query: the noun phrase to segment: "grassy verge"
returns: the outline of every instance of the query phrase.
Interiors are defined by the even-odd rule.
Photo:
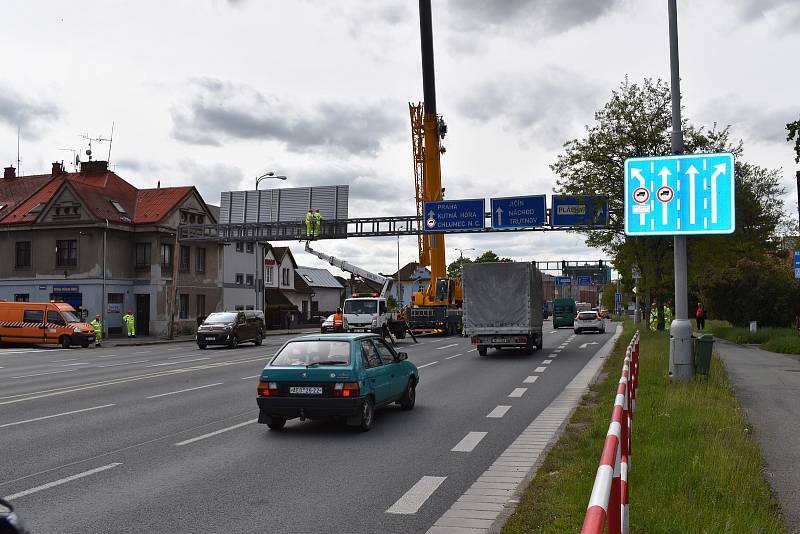
[[[732,341],[739,344],[758,344],[763,350],[787,354],[800,354],[800,337],[794,328],[779,328],[771,327],[759,328],[756,333],[751,333],[748,328],[731,326],[727,321],[707,321],[706,330],[718,337]]]
[[[630,490],[630,510],[631,532],[662,533],[788,533],[782,522],[779,508],[761,474],[763,461],[756,445],[751,439],[751,427],[743,418],[718,357],[713,358],[710,378],[683,385],[670,384],[668,377],[668,333],[642,331],[640,384],[633,430]],[[594,385],[573,417],[563,436],[551,451],[504,528],[503,534],[580,532],[609,421],[625,348],[631,337],[632,325],[627,323],[625,332],[604,368],[606,376]]]

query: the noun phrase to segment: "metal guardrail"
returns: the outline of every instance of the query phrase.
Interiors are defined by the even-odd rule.
[[[629,532],[628,512],[629,502],[628,477],[630,465],[632,420],[635,406],[639,369],[639,331],[637,330],[627,348],[610,423],[581,532],[581,534],[602,534],[607,522],[608,526],[608,534],[625,534]]]

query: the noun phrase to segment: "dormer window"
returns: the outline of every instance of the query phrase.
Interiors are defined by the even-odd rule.
[[[117,201],[115,200],[110,200],[110,202],[117,212],[122,215],[127,215],[127,213],[123,206]]]

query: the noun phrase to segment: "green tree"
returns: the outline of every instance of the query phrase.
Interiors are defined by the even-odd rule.
[[[603,287],[601,295],[601,303],[602,307],[608,310],[615,310],[616,305],[615,302],[616,285],[612,284],[608,284]]]
[[[787,142],[795,141],[794,149],[796,154],[796,158],[795,159],[796,163],[800,163],[800,119],[796,120],[796,121],[786,124],[786,128],[788,132],[787,137]]]
[[[467,257],[459,257],[448,265],[447,273],[449,278],[461,278],[463,270],[463,265],[468,263],[472,263],[471,259]]]
[[[603,250],[614,258],[614,267],[621,273],[625,287],[633,287],[630,270],[636,265],[642,274],[639,283],[642,293],[640,301],[646,309],[655,300],[659,311],[658,328],[664,329],[663,305],[673,295],[673,239],[669,237],[631,237],[624,234],[624,161],[631,157],[670,155],[671,151],[671,98],[669,85],[661,80],[646,79],[640,84],[632,83],[626,78],[602,109],[595,113],[595,123],[587,127],[585,136],[565,143],[563,152],[551,166],[557,177],[557,193],[603,195],[609,196],[610,223],[608,229],[584,230],[587,245]],[[779,171],[771,171],[738,161],[743,151],[741,142],[735,143],[730,140],[729,129],[696,127],[685,117],[682,123],[685,152],[690,153],[727,151],[737,155],[737,232],[732,236],[716,236],[690,241],[690,281],[704,278],[713,266],[729,264],[736,257],[766,249],[780,219],[782,204],[780,198]]]
[[[505,257],[501,258],[495,253],[490,249],[479,256],[473,261],[476,263],[505,262],[512,262],[513,260],[509,258]]]

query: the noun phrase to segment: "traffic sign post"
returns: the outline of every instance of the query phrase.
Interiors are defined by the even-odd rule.
[[[492,227],[496,229],[540,227],[546,225],[546,195],[538,195],[534,196],[491,198]]]
[[[555,227],[570,226],[607,227],[609,218],[608,197],[604,196],[578,195],[553,195],[551,202],[551,226]]]
[[[462,230],[473,230],[477,228],[484,228],[485,214],[485,199],[466,199],[462,200],[456,200],[424,202],[425,223],[424,232],[450,232]]]
[[[796,279],[800,279],[800,251],[795,251],[794,254],[794,267],[795,277]]]
[[[629,158],[625,162],[625,234],[637,236],[654,235],[728,234],[735,230],[735,157],[730,153],[712,154],[680,155],[657,157]]]

